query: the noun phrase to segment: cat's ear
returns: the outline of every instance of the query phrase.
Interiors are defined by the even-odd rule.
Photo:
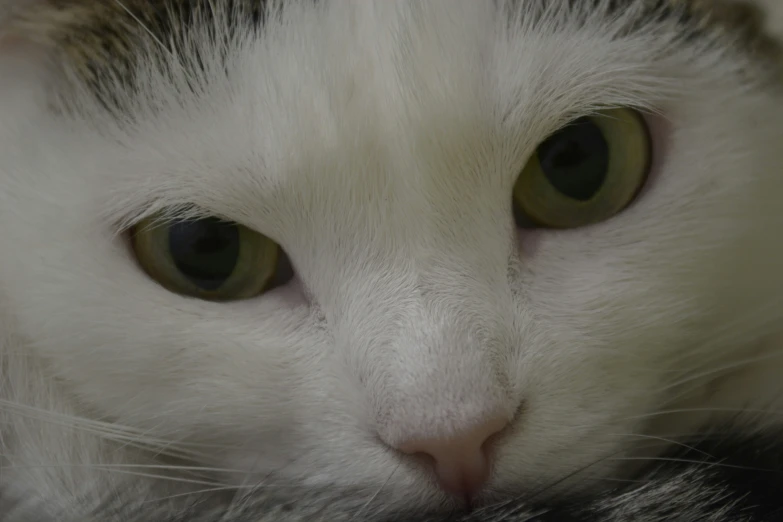
[[[24,42],[33,40],[32,35],[25,30],[30,28],[26,22],[30,16],[34,16],[35,9],[40,7],[47,0],[0,0],[0,44],[6,49],[10,47],[15,43],[20,44]]]
[[[27,4],[37,1],[38,0],[0,0],[0,24],[12,15],[12,13]]]
[[[37,23],[40,13],[51,10],[52,0],[0,0],[0,90],[4,95],[10,86],[18,86],[24,84],[40,87],[51,82],[60,72],[55,47],[47,36],[46,24],[42,25]]]
[[[10,121],[27,116],[30,110],[45,107],[52,88],[60,84],[62,77],[62,69],[53,47],[31,21],[35,20],[36,13],[45,5],[50,4],[52,0],[0,0],[0,118]]]

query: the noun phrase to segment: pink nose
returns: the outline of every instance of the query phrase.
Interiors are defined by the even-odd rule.
[[[438,438],[406,441],[398,446],[399,451],[410,454],[426,454],[434,459],[434,469],[436,477],[442,489],[454,495],[471,497],[480,491],[486,483],[490,474],[490,463],[487,453],[487,440],[504,429],[509,422],[506,418],[496,417],[447,438]]]

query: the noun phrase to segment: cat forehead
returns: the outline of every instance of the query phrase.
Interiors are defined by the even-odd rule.
[[[615,36],[627,37],[634,32],[646,33],[652,25],[667,22],[678,27],[686,39],[711,38],[720,33],[730,33],[728,41],[754,49],[771,47],[760,29],[760,15],[746,3],[726,0],[498,0],[474,3],[469,9],[464,2],[387,2],[344,2],[336,0],[152,0],[37,0],[19,11],[12,25],[26,36],[54,46],[82,81],[111,101],[111,90],[123,83],[133,83],[144,62],[170,61],[173,56],[196,76],[207,54],[213,54],[215,46],[226,45],[255,36],[284,19],[290,23],[294,17],[283,17],[282,13],[308,14],[323,22],[331,8],[351,12],[335,30],[344,31],[351,22],[371,26],[384,24],[382,16],[389,16],[392,11],[407,11],[409,23],[426,10],[438,10],[444,17],[459,16],[460,11],[494,11],[508,16],[510,23],[526,27],[553,28],[563,24],[571,27],[613,25]],[[296,24],[290,24],[284,29],[296,31]],[[355,42],[366,45],[372,42]]]
[[[130,178],[123,208],[150,208],[149,201],[196,203],[216,211],[226,206],[228,218],[241,219],[241,202],[299,190],[276,189],[274,173],[282,170],[312,172],[315,178],[279,176],[287,184],[298,180],[310,187],[338,181],[324,171],[374,171],[374,187],[383,183],[382,169],[406,171],[406,153],[431,154],[438,150],[438,172],[476,157],[491,157],[489,147],[497,144],[498,129],[505,125],[516,148],[508,155],[523,158],[525,150],[573,116],[601,104],[646,106],[666,97],[665,88],[679,85],[674,77],[667,82],[650,63],[668,56],[698,56],[713,47],[751,41],[719,37],[735,30],[721,21],[717,3],[677,0],[552,0],[377,2],[290,0],[282,2],[251,0],[106,0],[41,0],[17,19],[17,27],[43,40],[54,40],[79,81],[115,113],[141,121],[131,139],[136,175]],[[138,175],[149,175],[150,194],[139,188]],[[418,144],[428,141],[434,145],[424,152]],[[139,161],[150,161],[149,168],[138,168]],[[362,148],[361,154],[351,154],[350,147]],[[509,172],[522,165],[502,165]],[[714,54],[703,63],[715,64]]]

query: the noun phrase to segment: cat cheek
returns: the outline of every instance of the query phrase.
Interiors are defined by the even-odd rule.
[[[533,256],[537,250],[539,246],[542,233],[541,229],[517,229],[517,248],[520,256],[524,259]]]

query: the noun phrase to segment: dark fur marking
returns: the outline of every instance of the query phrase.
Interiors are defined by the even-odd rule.
[[[117,90],[122,89],[129,93],[135,91],[135,73],[140,63],[165,63],[165,53],[176,52],[194,27],[209,28],[219,20],[229,25],[220,29],[221,38],[230,38],[240,32],[262,28],[270,14],[270,4],[264,0],[43,0],[31,8],[22,11],[17,21],[19,31],[54,47],[80,80],[110,108],[122,109]],[[620,38],[633,35],[660,24],[674,24],[685,42],[697,40],[710,41],[748,53],[751,58],[762,58],[774,54],[776,62],[781,55],[779,48],[761,30],[763,18],[757,9],[745,1],[719,0],[515,0],[511,11],[526,18],[544,15],[550,8],[564,4],[577,15],[591,16],[598,15],[613,19],[630,13],[626,27],[618,33]],[[203,56],[188,56],[180,66],[197,71],[203,67]],[[580,24],[579,16],[570,16],[569,25]],[[215,36],[217,31],[207,31]]]

